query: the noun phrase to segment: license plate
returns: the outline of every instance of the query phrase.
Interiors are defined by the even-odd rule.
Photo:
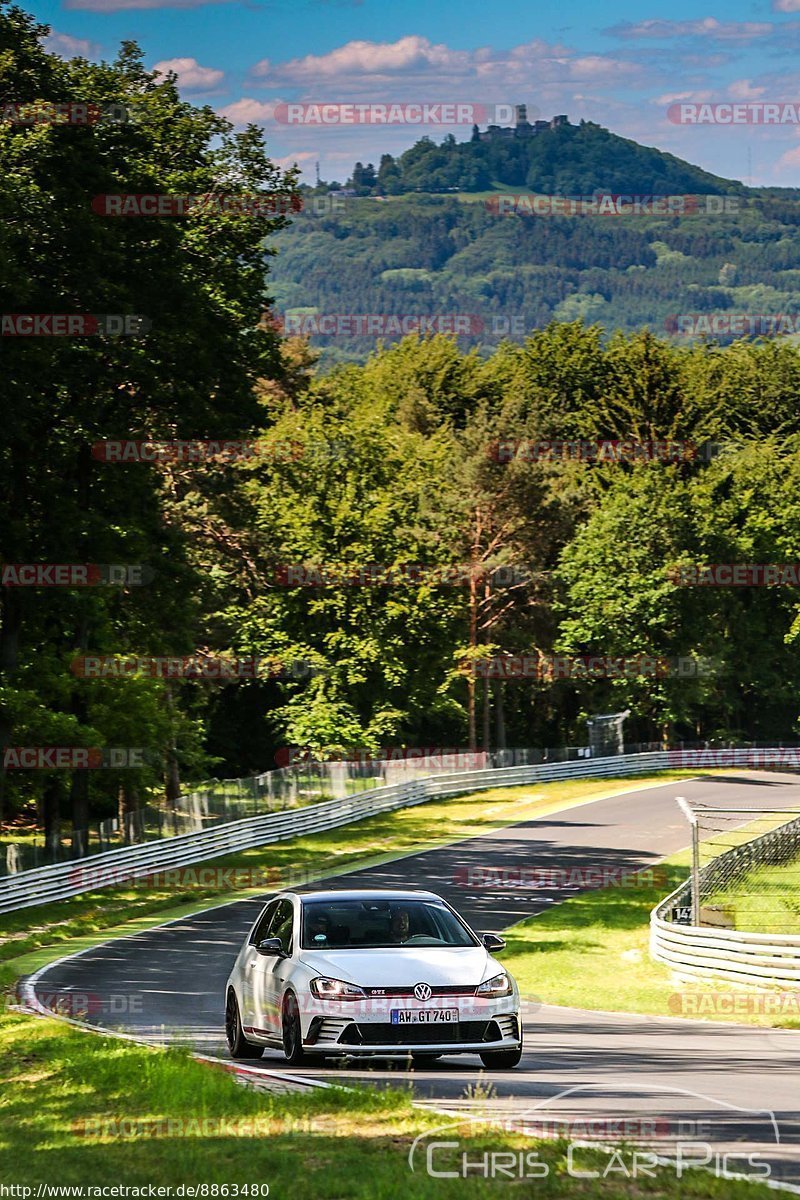
[[[396,1025],[401,1024],[413,1024],[422,1023],[426,1024],[441,1023],[454,1023],[458,1021],[458,1008],[438,1009],[425,1010],[407,1009],[391,1010],[391,1023]]]

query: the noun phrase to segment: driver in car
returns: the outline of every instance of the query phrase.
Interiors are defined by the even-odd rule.
[[[402,944],[408,940],[410,931],[410,920],[408,911],[404,909],[396,909],[392,916],[390,929],[392,941],[397,944]]]
[[[312,915],[309,924],[309,934],[312,942],[323,945],[329,941],[330,922],[326,913],[317,913]]]

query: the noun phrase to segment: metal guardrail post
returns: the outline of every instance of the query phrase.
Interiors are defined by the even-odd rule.
[[[690,824],[691,830],[692,863],[691,872],[691,892],[692,926],[700,926],[700,866],[699,825],[696,815],[687,801],[684,797],[676,797],[677,802]]]

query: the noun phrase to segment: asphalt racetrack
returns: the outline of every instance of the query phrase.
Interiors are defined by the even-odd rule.
[[[508,1072],[485,1072],[476,1056],[446,1057],[423,1068],[399,1060],[336,1060],[292,1070],[292,1075],[336,1083],[412,1084],[418,1099],[447,1113],[484,1114],[538,1134],[586,1127],[614,1142],[615,1122],[623,1122],[626,1139],[643,1141],[670,1157],[681,1142],[687,1162],[720,1155],[758,1155],[752,1163],[731,1156],[726,1169],[760,1177],[769,1163],[772,1179],[800,1186],[800,1030],[772,1030],[722,1023],[566,1009],[531,1003],[525,1005],[525,1052],[518,1069]],[[464,885],[471,867],[633,869],[647,866],[688,845],[688,826],[676,803],[676,795],[719,807],[800,808],[800,776],[762,772],[718,774],[584,803],[555,814],[328,880],[315,887],[422,887],[442,894],[479,932],[500,931],[573,895],[575,888],[483,889]],[[229,904],[112,942],[55,964],[37,976],[36,995],[45,1006],[68,991],[90,996],[89,1021],[154,1041],[187,1044],[204,1053],[228,1059],[223,1033],[223,990],[231,964],[264,900],[255,899]],[[266,1073],[285,1070],[281,1053],[269,1051],[250,1067]],[[140,1002],[120,1012],[114,998],[137,996]],[[467,1093],[479,1077],[485,1086],[479,1099]],[[609,961],[609,972],[622,970],[622,964]]]

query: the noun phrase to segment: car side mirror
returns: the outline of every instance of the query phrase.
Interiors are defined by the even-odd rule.
[[[279,938],[266,938],[256,944],[256,949],[258,953],[265,956],[280,957],[286,957],[286,956]]]
[[[504,938],[492,933],[482,934],[482,942],[485,948],[489,951],[498,951],[502,950],[507,946]]]

